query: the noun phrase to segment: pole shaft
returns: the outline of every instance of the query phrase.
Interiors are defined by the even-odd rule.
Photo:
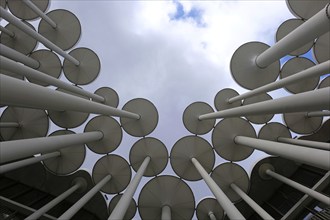
[[[79,66],[79,61],[66,52],[56,45],[40,34],[32,29],[17,18],[11,14],[1,7],[0,6],[0,11],[1,17],[8,21],[10,23],[14,25],[25,33],[42,43],[45,46],[50,49],[53,50],[63,57],[71,62],[76,65]]]
[[[37,69],[40,65],[38,61],[19,52],[11,48],[6,46],[7,45],[0,44],[0,54],[6,57],[16,61],[22,63],[27,66]],[[2,64],[3,58],[2,56],[1,58],[1,69],[4,68]]]
[[[47,159],[56,157],[60,156],[60,152],[53,152],[51,153],[43,154],[43,155],[26,159],[11,163],[3,165],[0,166],[0,174],[2,174],[13,170],[39,162]]]
[[[20,127],[19,123],[15,122],[0,122],[0,128],[16,128]]]
[[[132,119],[140,119],[140,116],[137,114],[122,110],[117,109],[100,103],[93,102],[89,100],[61,92],[57,91],[37,85],[20,80],[1,74],[0,75],[0,103],[6,105],[31,108],[52,110],[59,111],[69,110],[74,111],[91,113],[115,116],[131,118]]]
[[[67,220],[72,218],[88,201],[103,187],[106,183],[110,181],[111,177],[111,175],[107,175],[80,199],[64,213],[57,219],[61,220]]]
[[[123,195],[110,215],[108,219],[109,220],[114,220],[123,219],[128,207],[129,207],[130,202],[134,195],[143,175],[145,171],[146,170],[151,158],[149,156],[147,157],[146,157],[138,170],[136,174],[126,189]]]
[[[259,214],[259,216],[266,220],[274,220],[274,218],[270,215],[261,207],[253,200],[243,191],[234,183],[233,183],[230,185],[231,189],[232,189],[246,202],[255,212]]]
[[[330,198],[318,192],[300,184],[285,177],[275,172],[268,169],[267,171],[266,169],[266,174],[288,185],[306,194],[323,203],[329,206],[330,204]]]
[[[320,89],[297,94],[293,95],[272,100],[265,101],[248,105],[225,110],[212,113],[205,114],[198,116],[199,120],[213,119],[235,117],[257,115],[268,114],[287,113],[296,112],[315,111],[322,110],[330,108],[330,87]]]
[[[72,134],[53,136],[26,139],[9,141],[1,142],[0,149],[1,153],[0,158],[1,163],[3,163],[14,160],[34,155],[40,153],[44,153],[57,150],[65,147],[69,147],[78,144],[82,144],[102,139],[103,137],[103,133],[99,131],[92,131],[94,132],[89,132],[77,134]]]
[[[205,182],[216,198],[220,205],[224,210],[227,214],[230,219],[239,219],[244,220],[245,218],[238,210],[230,200],[220,188],[216,183],[208,174],[202,166],[198,161],[197,159],[193,158],[192,157],[191,161],[204,180]]]
[[[171,220],[171,208],[168,206],[166,205],[162,207],[161,220]]]
[[[242,100],[256,95],[275,90],[283,87],[297,82],[301,80],[306,79],[313,77],[318,77],[330,72],[330,61],[326,61],[322,63],[309,68],[295,74],[276,81],[260,87],[242,94],[231,98],[228,101],[228,103],[232,103],[236,101]]]
[[[23,2],[24,3],[32,10],[47,22],[48,24],[54,28],[56,28],[56,26],[57,26],[55,22],[51,19],[42,11],[33,3],[29,0],[22,0]]]
[[[233,139],[236,144],[240,144],[246,146],[260,150],[272,155],[276,155],[285,158],[300,162],[323,169],[330,170],[330,161],[329,152],[323,150],[315,149],[310,148],[296,145],[281,143],[265,140],[242,136],[237,136]]]
[[[0,31],[4,33],[13,38],[14,36],[15,38],[15,33],[13,31],[9,30],[6,28],[2,26],[0,26]]]
[[[330,151],[330,143],[322,142],[313,141],[297,139],[287,138],[283,137],[279,137],[277,140],[280,142],[285,143],[297,145],[301,145],[301,146],[313,148]]]
[[[316,111],[314,112],[309,112],[307,113],[307,117],[315,117],[330,116],[330,111]]]
[[[209,212],[208,215],[210,219],[211,220],[217,220],[213,212]]]
[[[291,52],[299,48],[309,42],[329,31],[330,19],[329,15],[330,13],[330,8],[328,3],[327,6],[294,30],[271,47],[265,51],[256,58],[256,63],[259,67],[264,68],[268,66],[277,60],[278,60]]]

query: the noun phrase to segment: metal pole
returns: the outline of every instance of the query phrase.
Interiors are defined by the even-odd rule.
[[[326,61],[322,63],[309,68],[295,74],[276,81],[268,84],[247,92],[243,94],[230,98],[227,102],[230,103],[237,101],[260,94],[278,89],[283,87],[297,82],[301,80],[313,77],[318,77],[330,72],[330,61]]]
[[[213,194],[216,198],[220,205],[224,210],[230,219],[239,219],[244,220],[245,218],[238,210],[230,200],[220,188],[216,183],[208,174],[202,166],[198,161],[197,159],[193,158],[192,157],[191,161],[206,183]]]
[[[0,31],[4,33],[13,38],[15,37],[15,33],[13,31],[9,30],[2,26],[0,26]]]
[[[46,21],[48,24],[54,28],[56,28],[56,26],[57,26],[55,22],[51,19],[42,11],[33,3],[29,0],[22,0],[23,2],[24,3],[33,11]]]
[[[125,117],[138,120],[140,119],[140,115],[126,111],[118,109],[88,100],[75,96],[67,94],[37,85],[20,80],[1,74],[0,75],[0,103],[6,105],[24,107],[42,109],[62,111],[67,110],[99,114],[114,116]]]
[[[316,111],[320,110],[329,109],[330,105],[330,87],[320,89],[297,94],[293,95],[272,100],[265,101],[248,105],[225,110],[207,114],[200,115],[198,118],[200,120],[213,119],[235,117],[255,115],[269,114],[286,113],[297,112]]]
[[[285,143],[297,145],[301,145],[301,146],[313,148],[330,151],[330,143],[322,142],[313,141],[307,140],[296,139],[281,137],[280,136],[277,140],[280,142]]]
[[[167,205],[166,205],[162,207],[161,220],[171,220],[171,208]]]
[[[24,64],[25,65],[33,68],[36,69],[40,66],[40,63],[36,60],[21,53],[11,48],[6,46],[7,45],[0,44],[0,54],[11,59]],[[3,61],[3,57],[1,57],[1,63]],[[3,68],[2,63],[1,64],[1,69]]]
[[[288,185],[306,194],[323,203],[329,206],[330,204],[330,198],[322,194],[307,187],[302,185],[283,176],[269,169],[267,171],[266,169],[266,174]]]
[[[315,117],[330,116],[330,111],[317,111],[315,112],[309,112],[305,115],[308,117]]]
[[[265,51],[256,58],[256,65],[260,67],[260,68],[264,68],[268,66],[277,60],[309,42],[329,31],[330,19],[329,14],[330,16],[330,8],[328,3],[327,6],[321,10],[316,14],[279,41],[274,45]]]
[[[65,220],[71,219],[91,198],[111,179],[111,175],[110,174],[106,176],[97,184],[88,192],[80,199],[69,209],[58,218],[60,220],[60,219]]]
[[[16,128],[20,127],[20,124],[16,122],[0,122],[0,128]]]
[[[3,165],[0,166],[0,174],[2,174],[19,168],[33,164],[47,159],[57,157],[61,155],[60,152],[54,152],[50,153],[44,154],[43,155],[36,157],[34,157],[11,163]]]
[[[40,71],[31,68],[27,66],[21,65],[5,57],[0,56],[1,60],[1,68],[26,77],[29,78],[29,77],[39,81],[44,82],[53,86],[64,89],[64,90],[68,91],[85,96],[86,97],[91,98],[96,101],[104,102],[105,101],[104,97],[95,94],[82,89],[71,84],[60,80],[50,76]]]
[[[48,48],[56,52],[77,66],[79,66],[79,61],[67,53],[59,47],[37,32],[32,29],[17,18],[11,14],[1,7],[0,8],[0,13],[2,18],[3,18],[14,25],[25,33],[29,35],[43,44]]]
[[[149,157],[150,156],[146,157],[138,170],[136,174],[126,189],[123,195],[110,215],[108,219],[109,220],[114,220],[123,219],[131,200],[133,197],[144,173],[149,163],[151,158]]]
[[[33,220],[38,219],[45,213],[54,207],[69,196],[81,187],[82,187],[82,183],[78,181],[76,181],[78,182],[61,194],[45,205],[26,218],[24,219],[27,220]]]
[[[88,132],[77,134],[72,134],[53,136],[26,139],[9,141],[1,142],[0,149],[1,154],[0,155],[0,160],[2,164],[9,161],[15,160],[34,155],[40,153],[44,153],[57,150],[65,147],[69,147],[78,144],[82,144],[90,142],[99,140],[103,138],[103,133],[99,131],[94,131],[92,132]]]
[[[270,215],[261,207],[253,200],[243,191],[234,183],[233,183],[230,185],[231,189],[232,189],[246,202],[255,212],[259,214],[259,216],[266,220],[274,220],[274,218]]]
[[[208,215],[210,219],[211,220],[217,220],[213,212],[209,212]]]
[[[327,170],[330,170],[330,161],[329,152],[327,151],[316,149],[295,145],[275,142],[273,141],[263,140],[249,137],[241,136],[236,136],[234,139],[234,143],[243,145],[263,151],[269,154],[278,156],[307,164]]]

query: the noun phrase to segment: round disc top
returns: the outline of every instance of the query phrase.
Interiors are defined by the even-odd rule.
[[[216,219],[220,220],[223,219],[224,215],[224,211],[216,199],[212,198],[203,198],[205,199],[201,200],[197,206],[196,211],[196,213],[198,220],[210,220],[209,214],[210,212],[214,214],[216,218]]]
[[[8,2],[7,0],[8,7],[12,14],[21,19],[26,20],[32,20],[40,17],[39,16],[38,14],[37,14],[21,0],[9,0]],[[39,8],[42,12],[45,12],[48,8],[49,4],[49,0],[30,0],[33,4]]]
[[[102,96],[105,100],[103,103],[104,104],[112,107],[117,108],[119,103],[119,97],[117,93],[114,89],[107,87],[101,87],[95,91],[95,94]]]
[[[323,7],[324,8],[329,1],[327,0],[320,0],[314,1],[316,0],[286,0],[287,5],[289,9],[294,16],[299,17],[305,20],[309,19],[310,18],[320,11]]]
[[[171,176],[165,175],[167,176],[159,176],[152,179],[144,186],[140,193],[138,201],[138,207],[140,215],[142,219],[161,219],[161,211],[163,206],[169,206],[171,210],[171,219],[177,220],[192,219],[194,213],[195,203],[195,199],[192,191],[188,185],[183,181],[177,177]]]
[[[234,90],[229,88],[227,88],[220,90],[216,95],[214,101],[215,108],[219,111],[228,109],[241,106],[241,101],[236,101],[232,103],[230,103],[227,101],[231,98],[238,96],[239,94],[238,92]]]
[[[259,132],[258,137],[259,138],[264,140],[275,141],[280,137],[291,138],[291,134],[288,128],[282,124],[277,122],[274,122],[267,124],[262,127]]]
[[[322,124],[323,118],[324,117],[308,117],[306,116],[307,112],[298,112],[294,113],[285,113],[283,114],[283,118],[285,123],[289,128],[291,130],[296,133],[301,134],[309,134],[314,132],[320,128]]]
[[[187,180],[194,181],[202,179],[201,175],[199,173],[191,161],[192,157],[193,158],[197,159],[204,169],[209,173],[212,171],[215,161],[215,155],[211,145],[204,139],[200,137],[196,136],[186,136],[177,141],[174,145],[171,151],[170,158],[171,165],[175,173],[182,178]]]
[[[117,155],[106,155],[97,161],[93,168],[92,177],[95,184],[99,182],[108,175],[111,175],[111,179],[101,188],[101,191],[109,194],[113,194],[118,193],[122,191],[126,188],[129,183],[131,179],[131,170],[129,165],[125,159]]]
[[[133,199],[131,199],[129,206],[125,214],[123,219],[125,220],[129,220],[133,219],[135,215],[137,210],[137,206],[135,200]],[[122,196],[122,194],[117,194],[119,195],[114,196],[109,204],[108,208],[109,210],[110,215],[120,200]]]
[[[165,168],[167,164],[168,160],[168,153],[167,149],[163,143],[159,140],[155,138],[147,137],[148,138],[143,138],[137,141],[133,146],[130,151],[129,159],[133,169],[136,171],[138,170],[146,157],[148,156],[150,157],[150,161],[145,172],[144,171],[144,176],[155,176],[161,173]]]

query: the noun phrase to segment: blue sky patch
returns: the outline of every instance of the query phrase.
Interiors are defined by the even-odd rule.
[[[172,1],[176,4],[176,11],[174,14],[170,14],[169,16],[171,20],[187,20],[189,19],[194,21],[198,27],[205,27],[206,25],[206,24],[203,20],[203,12],[201,9],[194,7],[190,10],[187,12],[184,11],[184,7],[183,6],[179,1],[175,0],[176,1]]]

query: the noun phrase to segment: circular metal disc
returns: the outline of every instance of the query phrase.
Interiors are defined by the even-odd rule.
[[[262,139],[272,141],[277,141],[279,137],[290,138],[291,138],[291,134],[288,128],[282,124],[277,122],[273,122],[263,126],[260,130],[258,136],[259,139]]]
[[[241,198],[230,186],[231,182],[238,186],[241,190],[247,193],[249,189],[249,179],[248,175],[244,169],[240,166],[236,164],[227,162],[228,163],[223,163],[216,167],[213,171],[211,175],[212,178],[223,191],[232,202],[237,202],[242,199]]]
[[[165,168],[168,162],[168,152],[166,146],[159,140],[155,138],[147,137],[148,138],[143,138],[137,141],[133,146],[130,151],[129,158],[132,168],[137,172],[146,157],[148,156],[150,157],[150,161],[145,172],[144,171],[144,176],[155,176],[161,173]]]
[[[201,200],[197,206],[196,211],[196,213],[198,220],[210,220],[209,213],[211,212],[215,215],[216,219],[220,220],[223,219],[224,215],[224,211],[216,199],[212,198],[203,198],[205,199]]]
[[[183,121],[185,128],[189,131],[194,134],[201,135],[205,134],[211,131],[213,128],[215,124],[216,119],[204,120],[200,120],[197,118],[201,115],[209,113],[213,113],[214,111],[211,106],[206,103],[202,102],[195,102],[191,104],[190,104],[185,110],[183,114]]]
[[[300,72],[311,67],[315,66],[315,64],[310,60],[306,58],[302,57],[294,57],[285,63],[282,68],[280,74],[280,78],[282,79]],[[310,91],[315,89],[317,86],[319,82],[319,77],[312,77],[314,78],[309,78],[304,80],[300,80],[296,83],[290,84],[286,86],[285,87],[286,90],[294,94]]]
[[[186,136],[177,141],[174,145],[171,151],[170,158],[170,162],[173,169],[176,174],[182,178],[186,180],[192,181],[196,181],[202,179],[201,175],[199,173],[191,161],[192,158],[196,158],[206,171],[207,173],[211,172],[214,166],[215,160],[215,155],[211,145],[204,139],[200,137],[196,136]]]
[[[119,104],[119,97],[117,93],[114,89],[107,87],[102,87],[98,89],[94,92],[94,93],[98,95],[103,97],[105,100],[105,101],[101,103],[112,107],[117,108]]]
[[[266,171],[268,170],[275,171],[274,167],[270,164],[268,163],[264,163],[260,165],[258,172],[260,177],[265,180],[271,179],[272,177],[267,174]]]
[[[100,181],[106,176],[110,174],[111,178],[100,190],[105,193],[112,194],[118,193],[122,191],[126,188],[129,183],[131,179],[131,170],[129,165],[125,159],[117,155],[106,155],[97,161],[93,168],[92,175],[93,180],[96,185]]]
[[[244,99],[243,104],[244,106],[265,101],[272,100],[272,98],[269,94],[265,93],[257,95]],[[262,114],[264,115],[246,116],[246,118],[251,122],[257,124],[263,124],[268,122],[273,118],[274,114]]]
[[[69,111],[65,110],[66,111],[60,111],[48,110],[48,114],[50,118],[54,123],[60,127],[65,128],[74,128],[79,126],[85,122],[89,116],[89,113],[73,111]],[[58,91],[72,95],[82,98],[87,99],[89,99],[81,95],[70,92],[60,88],[56,89]]]
[[[43,163],[47,169],[56,174],[57,175],[67,175],[79,169],[83,163],[85,159],[86,154],[86,150],[84,144],[81,144],[77,145],[71,146],[63,148],[56,150],[61,153],[61,155],[57,157],[51,158],[48,159],[43,161]],[[70,134],[74,134],[74,132],[67,130],[59,130],[54,132],[50,135],[48,136],[53,136]]]
[[[227,118],[219,122],[214,129],[212,135],[212,142],[216,152],[222,157],[227,160],[232,161],[240,161],[245,159],[251,155],[254,149],[249,147],[237,144],[233,141],[236,136],[243,136],[255,138],[256,136],[255,130],[249,122],[241,118]]]
[[[32,20],[40,17],[39,16],[38,14],[37,14],[31,9],[22,1],[18,0],[9,0],[7,4],[8,4],[8,7],[12,14],[21,19],[26,20]],[[35,5],[43,12],[45,12],[48,8],[49,4],[49,0],[31,0],[31,2]]]
[[[317,39],[315,42],[313,49],[313,53],[315,60],[319,63],[326,62],[324,61],[330,60],[330,45],[329,41],[330,37],[330,33],[328,30],[328,32],[317,38]]]
[[[49,127],[49,120],[47,115],[44,110],[32,109],[28,108],[12,107],[7,107],[3,112],[0,119],[0,122],[17,122],[20,126],[17,128],[0,128],[0,134],[4,141],[23,139],[40,137],[44,137],[47,135]]]
[[[122,109],[126,111],[135,113],[141,116],[139,120],[133,119],[125,118],[121,117],[120,120],[121,124],[124,130],[129,134],[136,137],[142,137],[147,135],[151,133],[156,127],[158,123],[158,112],[155,106],[148,100],[140,98],[135,99],[131,100],[130,101],[126,103]]]
[[[238,84],[244,88],[251,90],[270,83],[275,81],[279,75],[280,69],[280,62],[276,61],[265,68],[261,68],[257,66],[255,61],[258,55],[259,55],[270,47],[266,44],[259,42],[250,42],[244,44],[237,49],[233,55],[231,59],[230,65],[231,73],[234,79]]]
[[[0,38],[0,42],[5,45],[21,53],[25,54],[25,55],[30,53],[36,48],[37,44],[37,40],[36,40],[19,29],[15,26],[11,24],[9,24],[5,26],[5,28],[13,32],[14,32],[15,36],[14,37],[10,37],[10,36],[4,33],[1,33]],[[22,21],[32,29],[35,30],[35,28],[30,24],[24,21]]]
[[[38,61],[40,65],[37,70],[55,78],[59,78],[62,70],[61,62],[58,56],[54,53],[48,50],[46,50],[42,49],[42,50],[35,51],[29,56],[32,58]],[[43,86],[49,86],[49,84],[47,83],[41,82],[36,80],[32,78],[27,78],[30,82]]]
[[[188,185],[183,181],[176,177],[167,175],[165,176],[159,176],[152,179],[144,186],[140,193],[138,201],[138,207],[139,213],[142,219],[152,219],[156,220],[161,219],[161,213],[162,207],[166,205],[170,207],[171,211],[171,219],[176,220],[188,220],[192,219],[194,213],[195,203],[195,199],[192,191]]]
[[[85,85],[90,83],[94,81],[97,77],[99,74],[100,70],[100,66],[101,66],[99,58],[96,53],[91,50],[87,48],[77,48],[73,50],[68,54],[70,55],[79,61],[79,65],[77,66],[70,61],[66,59],[64,61],[63,66],[63,70],[65,75],[68,80],[75,84],[81,85]]]
[[[46,15],[56,24],[56,28],[54,28],[43,19],[39,22],[38,32],[46,38],[62,49],[67,50],[73,47],[78,41],[81,35],[81,26],[79,21],[77,17],[73,13],[63,9],[58,9],[47,13]]]
[[[329,1],[327,0],[316,0],[318,1],[312,0],[286,0],[287,5],[290,11],[294,16],[299,17],[305,20],[309,19],[310,18],[320,11],[323,7],[324,8]]]
[[[228,99],[238,96],[239,94],[238,92],[234,90],[229,88],[227,88],[220,90],[216,95],[214,101],[215,108],[219,111],[228,109],[241,106],[241,101],[236,101],[232,103],[228,103]]]
[[[330,76],[329,76],[325,78],[321,81],[321,82],[318,87],[318,89],[329,87],[330,87]]]
[[[130,203],[125,214],[123,218],[125,220],[129,220],[133,219],[135,215],[137,210],[137,206],[135,200],[132,198]],[[117,194],[119,195],[114,196],[109,204],[108,208],[110,215],[114,209],[122,196],[122,194]]]
[[[291,130],[296,133],[301,134],[309,134],[314,132],[320,128],[322,123],[323,117],[308,117],[306,116],[306,112],[298,112],[296,113],[285,113],[283,114],[283,118],[285,123],[289,128]]]
[[[96,116],[88,122],[85,128],[84,132],[99,131],[101,131],[104,135],[102,139],[97,141],[87,143],[88,148],[94,152],[100,154],[106,154],[111,152],[118,148],[122,140],[122,130],[118,122],[114,119],[108,116]]]
[[[280,40],[286,36],[302,24],[304,23],[304,21],[300,19],[289,19],[282,23],[277,30],[276,35],[276,42],[280,41]],[[312,47],[314,42],[312,41],[310,41],[310,42],[299,48],[289,53],[289,54],[293,56],[298,56],[307,53]]]

